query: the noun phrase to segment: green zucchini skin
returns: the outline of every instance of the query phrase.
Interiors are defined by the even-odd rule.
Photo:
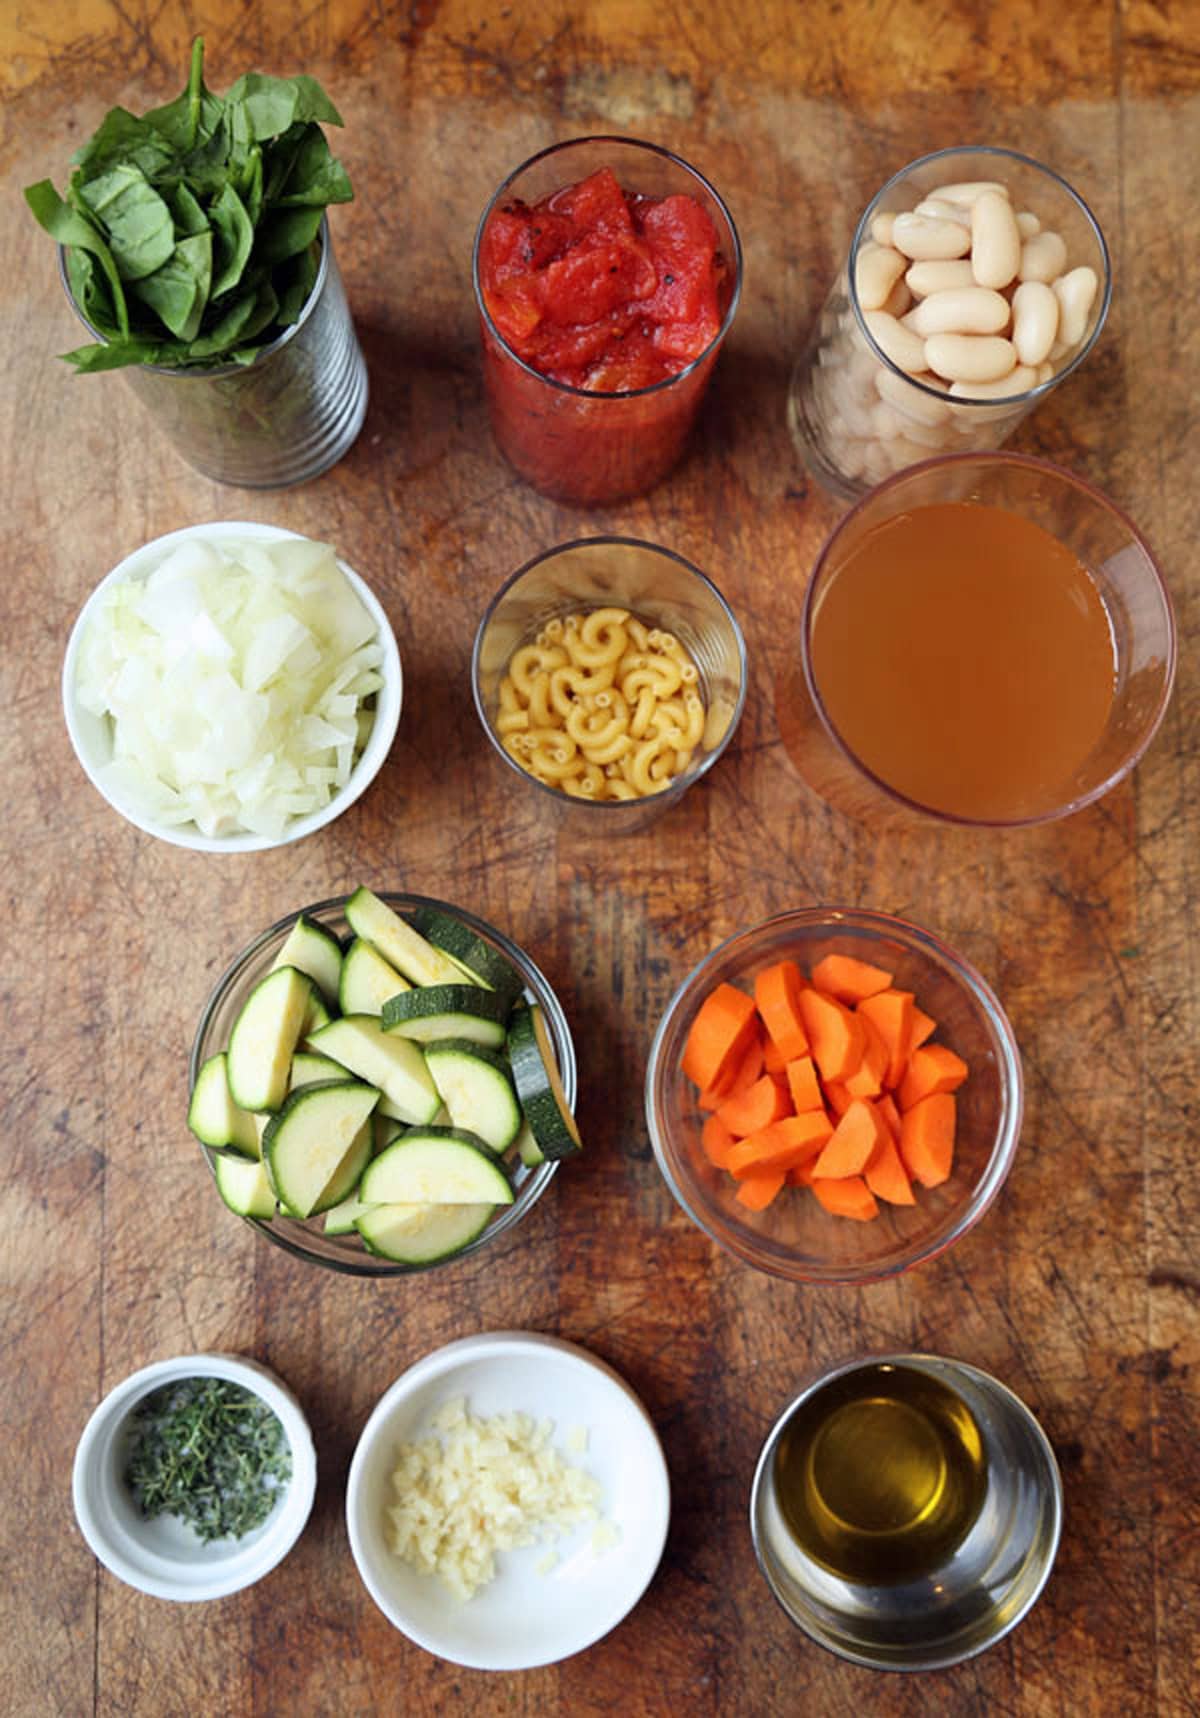
[[[413,988],[394,996],[383,1005],[382,1020],[384,1030],[427,1044],[437,1039],[462,1038],[500,1049],[505,1043],[509,1007],[497,993],[466,983]]]
[[[301,913],[292,928],[275,958],[273,967],[292,966],[309,976],[329,1007],[336,1006],[343,957],[341,941],[329,928]]]
[[[524,981],[507,957],[456,919],[432,907],[416,907],[409,915],[413,927],[429,943],[443,952],[471,977],[505,1000],[509,1011],[524,991]]]
[[[452,1038],[433,1041],[425,1046],[426,1064],[454,1125],[481,1137],[494,1152],[502,1153],[513,1143],[520,1131],[522,1116],[508,1061],[504,1054],[468,1039]]]
[[[508,1057],[520,1107],[537,1147],[546,1160],[565,1158],[582,1148],[577,1127],[566,1101],[553,1057],[552,1047],[537,1005],[515,1010],[510,1023],[507,1040]]]
[[[262,1154],[268,1180],[278,1202],[291,1214],[304,1219],[344,1199],[358,1180],[370,1156],[372,1135],[366,1124],[380,1097],[379,1090],[360,1081],[349,1079],[303,1086],[289,1096],[280,1112],[272,1117],[262,1136]],[[350,1156],[361,1164],[350,1184],[343,1167]]]
[[[361,1180],[359,1195],[365,1204],[513,1204],[514,1192],[504,1164],[479,1136],[460,1128],[428,1127],[412,1128],[371,1162]]]

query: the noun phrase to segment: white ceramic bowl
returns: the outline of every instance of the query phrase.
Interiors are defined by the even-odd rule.
[[[181,543],[196,540],[219,542],[235,539],[268,542],[299,538],[301,534],[270,525],[245,522],[217,522],[184,528],[154,539],[125,558],[97,584],[73,625],[64,659],[62,693],[67,728],[75,753],[90,781],[112,807],[136,827],[161,840],[196,851],[242,853],[287,845],[331,823],[362,795],[381,768],[395,738],[402,702],[402,672],[398,647],[385,611],[366,583],[339,556],[338,565],[375,623],[384,658],[379,670],[384,683],[376,698],[375,716],[370,736],[345,786],[320,810],[292,820],[278,840],[247,832],[215,837],[203,836],[194,824],[175,826],[152,822],[141,809],[116,797],[98,773],[113,757],[111,722],[81,707],[76,688],[78,657],[86,628],[103,592],[116,581],[147,578]]]
[[[184,1356],[152,1364],[136,1372],[110,1392],[92,1414],[78,1443],[73,1471],[73,1502],[80,1529],[96,1557],[124,1582],[154,1597],[187,1602],[219,1598],[252,1585],[277,1565],[297,1541],[311,1511],[316,1485],[316,1458],[307,1421],[294,1395],[273,1372],[253,1361],[237,1356],[212,1353]],[[185,1525],[172,1516],[143,1517],[123,1478],[129,1417],[144,1396],[167,1383],[195,1377],[216,1377],[237,1383],[258,1396],[281,1421],[291,1449],[292,1480],[264,1523],[240,1539],[203,1542]]]
[[[351,1465],[347,1493],[347,1521],[352,1552],[367,1590],[390,1622],[417,1644],[447,1661],[477,1669],[512,1671],[558,1662],[596,1642],[624,1618],[645,1591],[660,1561],[669,1521],[669,1480],[663,1452],[651,1420],[633,1392],[611,1368],[582,1348],[549,1336],[501,1331],[457,1341],[434,1352],[406,1371],[382,1397],[363,1430]],[[549,1548],[543,1543],[498,1555],[496,1578],[467,1601],[458,1600],[437,1576],[419,1574],[391,1551],[385,1537],[386,1509],[393,1500],[390,1478],[398,1445],[429,1432],[431,1418],[446,1401],[461,1395],[479,1417],[517,1410],[555,1422],[554,1443],[568,1461],[593,1473],[602,1486],[601,1519],[611,1522],[620,1538],[609,1550],[592,1550],[593,1522],[554,1542],[558,1561],[547,1573],[539,1570]],[[587,1449],[573,1454],[569,1439],[576,1426],[588,1431]]]

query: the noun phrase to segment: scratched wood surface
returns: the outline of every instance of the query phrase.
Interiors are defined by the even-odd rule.
[[[1,1711],[23,1714],[574,1714],[1195,1714],[1200,1588],[1197,1094],[1197,442],[1200,246],[1193,167],[1200,151],[1200,13],[1173,0],[1114,0],[1106,7],[854,0],[840,4],[534,0],[504,9],[451,0],[159,4],[156,0],[9,1],[0,11],[0,219],[5,255],[0,451],[5,481],[3,589],[6,954],[0,1221],[0,1428],[6,1471],[0,1545]],[[787,373],[866,196],[897,166],[930,148],[970,140],[1011,143],[1057,166],[1092,202],[1114,251],[1117,293],[1107,332],[1085,369],[1023,427],[1015,443],[1087,473],[1140,521],[1160,555],[1181,623],[1181,678],[1162,732],[1133,782],[1067,824],[1020,834],[872,828],[810,792],[783,743],[773,688],[789,664],[806,573],[837,509],[798,470],[783,424]],[[186,1049],[207,988],[234,951],[277,913],[359,882],[465,900],[531,950],[563,997],[580,1053],[586,1158],[565,1168],[508,1250],[409,1284],[375,1285],[309,1270],[257,1239],[218,1205],[183,1120]],[[922,921],[972,958],[1005,1001],[1026,1058],[1027,1118],[1015,1169],[992,1214],[949,1255],[900,1281],[855,1292],[798,1288],[757,1276],[716,1252],[674,1205],[650,1157],[640,1098],[651,1029],[676,982],[721,936],[782,908],[826,899],[890,909]],[[334,473],[294,493],[255,495],[211,485],[159,445],[118,377],[75,380],[53,357],[77,338],[45,240],[16,193],[64,164],[109,105],[145,106],[176,93],[192,29],[204,30],[215,88],[247,69],[315,72],[339,104],[358,199],[332,222],[372,381],[362,438]],[[281,853],[223,860],[169,849],[125,827],[87,786],[68,748],[56,687],[67,629],[91,585],[136,544],[185,522],[258,518],[332,540],[382,596],[401,642],[408,688],[398,743],[376,787],[329,831]],[[356,1579],[341,1515],[346,1466],[372,1403],[407,1364],[449,1338],[505,1326],[551,1331],[588,1344],[629,1378],[661,1429],[675,1504],[664,1564],[642,1604],[608,1640],[559,1667],[499,1679],[442,1665],[390,1630]],[[1066,1535],[1049,1591],[1021,1629],[983,1659],[935,1677],[887,1678],[844,1665],[795,1634],[760,1583],[745,1523],[749,1481],[762,1436],[809,1364],[903,1344],[964,1357],[996,1373],[1030,1402],[1056,1445],[1066,1482]],[[647,499],[582,519],[524,490],[492,449],[481,394],[468,254],[477,214],[501,175],[540,145],[594,130],[668,142],[711,175],[731,203],[747,250],[746,294],[689,461]],[[563,836],[500,775],[468,710],[467,674],[473,626],[494,587],[525,557],[584,528],[643,534],[707,568],[744,621],[753,668],[749,707],[731,754],[703,787],[652,830],[606,850]],[[73,1524],[68,1473],[78,1431],[105,1390],[149,1360],[210,1347],[256,1354],[288,1378],[309,1410],[321,1462],[315,1515],[292,1557],[247,1595],[180,1609],[141,1596],[98,1569]]]

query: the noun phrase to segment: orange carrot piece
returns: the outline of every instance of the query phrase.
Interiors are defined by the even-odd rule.
[[[746,1177],[739,1184],[736,1199],[750,1210],[760,1211],[766,1208],[784,1185],[785,1177],[783,1171],[765,1170]]]
[[[741,1060],[718,1085],[701,1092],[698,1101],[701,1110],[716,1110],[728,1099],[749,1088],[763,1071],[763,1045],[760,1034],[755,1034]]]
[[[839,1119],[844,1115],[854,1100],[842,1082],[826,1081],[823,1087],[828,1108],[832,1111],[834,1116]]]
[[[915,996],[909,992],[890,989],[862,1000],[855,1010],[859,1016],[872,1022],[888,1048],[889,1060],[883,1083],[886,1088],[893,1089],[902,1079],[912,1047],[911,1040]]]
[[[812,971],[812,983],[815,988],[847,1004],[854,1004],[865,998],[886,990],[892,985],[893,975],[878,967],[846,955],[833,953],[826,956],[815,965]]]
[[[763,1046],[763,1071],[774,1074],[784,1074],[786,1067],[786,1061],[772,1040],[767,1036]]]
[[[872,1103],[856,1098],[840,1119],[828,1143],[824,1148],[814,1167],[814,1178],[838,1179],[859,1175],[882,1139],[888,1137],[885,1123]]]
[[[854,1098],[876,1098],[881,1093],[890,1058],[888,1046],[869,1016],[860,1014],[859,1018],[864,1034],[864,1056],[859,1068],[844,1081],[847,1092]]]
[[[903,1114],[899,1149],[904,1166],[912,1178],[928,1188],[938,1186],[948,1178],[952,1168],[956,1117],[956,1099],[951,1093],[940,1092],[927,1095]]]
[[[814,1161],[811,1159],[802,1163],[795,1165],[786,1172],[787,1181],[789,1185],[800,1187],[812,1186]]]
[[[797,1113],[824,1109],[824,1102],[812,1057],[804,1056],[788,1062],[786,1066],[786,1074],[794,1108]]]
[[[705,998],[689,1031],[682,1059],[683,1071],[702,1091],[716,1086],[724,1074],[739,1064],[758,1028],[754,999],[723,981]]]
[[[785,959],[758,973],[755,982],[755,1001],[768,1035],[786,1062],[807,1053],[809,1046],[805,1023],[800,1008],[800,998],[805,988],[800,969],[794,961]]]
[[[870,1220],[878,1216],[879,1208],[875,1198],[861,1177],[857,1175],[838,1179],[812,1179],[811,1190],[824,1208],[832,1213],[862,1221]]]
[[[732,1096],[721,1105],[716,1113],[735,1137],[746,1138],[792,1112],[791,1098],[785,1083],[770,1075],[764,1074],[745,1090]]]
[[[932,1094],[953,1092],[963,1083],[969,1072],[967,1064],[954,1051],[943,1045],[931,1044],[918,1049],[910,1058],[907,1071],[897,1093],[899,1105],[902,1112],[911,1108],[922,1099]]]
[[[909,1054],[920,1048],[937,1029],[937,1021],[914,1005],[909,1045]]]
[[[705,1119],[701,1131],[701,1144],[710,1162],[717,1168],[724,1169],[728,1167],[728,1153],[735,1143],[734,1137],[716,1114],[711,1114]]]
[[[814,989],[807,989],[800,994],[800,1006],[813,1059],[824,1082],[841,1081],[856,1068],[862,1060],[864,1041],[862,1022],[839,1001]]]
[[[809,1112],[803,1115],[783,1117],[732,1145],[727,1155],[726,1166],[731,1173],[739,1177],[770,1168],[785,1170],[819,1155],[833,1134],[833,1127],[823,1112]]]
[[[864,1177],[868,1187],[879,1198],[891,1204],[915,1205],[916,1201],[908,1174],[904,1166],[895,1142],[890,1136],[880,1141],[864,1169]]]
[[[889,1130],[894,1141],[898,1144],[901,1131],[901,1114],[891,1093],[886,1092],[877,1102],[877,1106]]]

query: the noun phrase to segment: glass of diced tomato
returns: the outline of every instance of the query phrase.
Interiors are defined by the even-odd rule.
[[[553,146],[532,157],[505,180],[485,208],[476,236],[472,273],[480,315],[485,383],[493,431],[500,450],[520,476],[545,495],[580,506],[601,505],[646,492],[668,473],[683,452],[716,359],[738,306],[742,266],[737,230],[722,198],[701,174],[668,150],[646,142],[610,137],[590,137]]]

